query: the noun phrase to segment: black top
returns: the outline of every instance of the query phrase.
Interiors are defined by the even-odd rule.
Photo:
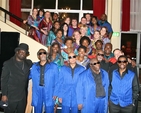
[[[98,74],[94,73],[91,69],[92,73],[92,74],[94,78],[95,84],[96,82],[96,97],[105,97],[106,95],[104,88],[102,84],[102,77],[101,73]]]
[[[45,65],[41,66],[43,65],[40,65],[40,83],[39,81],[40,84],[38,85],[43,86],[44,84],[44,75],[46,63]]]

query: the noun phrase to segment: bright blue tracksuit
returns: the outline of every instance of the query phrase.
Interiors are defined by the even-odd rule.
[[[74,71],[73,73],[70,66],[65,66],[61,67],[59,75],[59,80],[58,95],[59,98],[62,98],[62,113],[68,113],[70,112],[70,108],[71,108],[71,112],[74,113],[78,113],[77,101],[76,96],[76,88],[77,82],[79,78],[79,74],[83,72],[85,70],[84,67],[81,66],[77,64],[74,70]]]
[[[32,106],[34,106],[35,110],[34,109],[35,113],[42,113],[42,108],[44,103],[45,107],[45,109],[46,113],[53,113],[54,111],[54,105],[55,101],[53,100],[53,96],[56,96],[57,92],[55,92],[55,87],[57,83],[58,77],[59,79],[58,72],[59,74],[58,67],[55,63],[47,63],[45,67],[44,82],[44,86],[40,86],[39,83],[40,85],[40,66],[38,61],[37,63],[33,64],[32,68],[31,69],[29,78],[32,79]]]
[[[77,89],[76,87],[77,97],[77,102],[78,104],[82,104],[83,106],[82,111],[81,109],[81,113],[107,113],[108,101],[108,92],[109,82],[108,73],[102,69],[100,70],[102,78],[102,84],[105,90],[106,96],[104,97],[96,97],[96,84],[90,68],[86,70],[81,74],[80,75],[80,79],[78,80]]]

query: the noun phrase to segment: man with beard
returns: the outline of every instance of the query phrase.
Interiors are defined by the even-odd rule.
[[[58,75],[59,72],[57,64],[53,63],[54,62],[49,63],[47,60],[47,54],[46,50],[42,49],[41,49],[37,52],[37,56],[39,60],[39,62],[33,64],[33,65],[30,72],[29,78],[32,79],[32,106],[34,106],[34,112],[37,113],[42,113],[42,109],[44,104],[45,106],[45,113],[54,113],[54,107],[56,96],[54,95],[58,94],[55,92],[55,89],[57,82],[59,76]]]
[[[81,110],[81,113],[107,113],[108,101],[108,88],[109,84],[108,73],[102,69],[100,69],[100,62],[95,58],[90,60],[90,68],[86,70],[81,74],[80,75],[80,79],[79,77],[76,89],[77,95],[77,99],[78,109]]]
[[[4,111],[6,113],[25,113],[26,103],[27,99],[27,95],[28,77],[30,68],[32,64],[31,60],[27,60],[26,58],[29,54],[28,49],[28,45],[24,43],[21,43],[15,50],[15,56],[14,56],[9,60],[5,62],[4,63],[3,70],[2,68],[1,83],[2,97],[2,101],[6,104],[8,104]]]

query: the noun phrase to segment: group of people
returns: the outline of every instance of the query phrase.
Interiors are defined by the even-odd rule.
[[[69,37],[70,37],[76,42],[75,47],[79,46],[78,39],[79,41],[81,37],[86,36],[92,41],[91,46],[92,48],[96,48],[95,47],[94,43],[98,40],[102,40],[105,46],[105,43],[110,42],[110,40],[112,36],[113,31],[111,25],[107,20],[107,16],[106,14],[102,14],[101,18],[99,19],[95,16],[90,16],[92,15],[88,13],[83,16],[85,17],[82,17],[80,22],[78,22],[77,18],[73,18],[67,17],[63,19],[60,19],[58,14],[56,13],[53,14],[53,17],[49,11],[46,11],[46,12],[42,9],[39,10],[35,8],[32,10],[32,15],[29,15],[27,20],[24,21],[24,23],[28,23],[30,26],[29,32],[29,36],[31,37],[42,44],[50,48],[51,44],[54,42],[56,42],[60,44],[61,48],[65,48],[64,44],[64,40]]]
[[[44,12],[42,9],[38,11],[35,7],[30,15],[27,20],[31,27],[29,31],[29,36],[30,36],[37,41],[48,47],[48,51],[41,49],[37,52],[38,62],[32,64],[31,60],[27,60],[26,58],[29,54],[28,45],[22,42],[15,50],[15,55],[9,60],[5,62],[2,70],[1,79],[2,101],[8,103],[8,105],[5,109],[5,113],[24,113],[26,108],[28,89],[28,80],[31,79],[32,81],[32,106],[34,106],[34,113],[42,113],[43,105],[45,108],[45,113],[51,113],[56,112],[57,106],[61,105],[62,109],[62,113],[77,113],[81,111],[81,113],[107,113],[109,108],[109,113],[136,113],[137,103],[139,88],[138,74],[137,74],[135,62],[129,58],[128,59],[120,49],[115,49],[112,53],[112,45],[110,42],[111,37],[113,32],[110,23],[107,22],[107,18],[106,13],[102,15],[99,21],[96,16],[91,17],[91,15],[87,13],[84,18],[83,16],[80,23],[77,22],[77,19],[73,18],[71,19],[68,17],[64,19],[62,24],[58,19],[58,14],[54,13],[53,20],[49,11]]]
[[[124,55],[124,53],[119,49],[115,49],[112,54],[112,43],[107,43],[103,49],[96,50],[96,56],[91,56],[87,62],[82,62],[82,57],[86,58],[86,50],[87,50],[85,46],[80,46],[78,49],[78,55],[75,54],[74,51],[70,51],[67,57],[68,59],[67,64],[60,64],[61,60],[52,60],[61,57],[54,53],[58,50],[58,43],[54,43],[54,45],[49,54],[45,49],[41,49],[37,52],[38,62],[32,64],[31,60],[25,59],[29,54],[28,45],[22,42],[15,50],[15,55],[9,60],[5,62],[2,70],[1,79],[2,101],[9,104],[5,109],[5,113],[25,113],[26,106],[27,102],[28,86],[28,82],[31,78],[32,82],[32,106],[34,106],[34,113],[42,113],[44,105],[46,113],[52,113],[57,112],[57,106],[61,105],[62,109],[61,110],[62,113],[99,113],[108,113],[108,109],[110,113],[137,113],[136,109],[139,89],[138,75],[137,74],[135,63]]]

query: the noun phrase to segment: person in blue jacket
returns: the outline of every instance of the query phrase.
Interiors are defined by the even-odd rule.
[[[81,113],[107,113],[108,101],[108,90],[109,82],[108,73],[102,69],[100,67],[100,62],[95,58],[90,60],[90,65],[89,69],[85,70],[84,72],[80,74],[80,77],[78,81],[76,90],[77,94],[77,99],[78,109],[81,110]]]
[[[57,64],[53,63],[54,62],[49,63],[47,60],[47,53],[44,49],[40,49],[37,53],[38,58],[40,61],[36,63],[34,63],[31,69],[30,73],[29,78],[32,79],[32,106],[34,106],[34,113],[42,113],[43,104],[45,107],[45,113],[54,113],[54,106],[57,92],[55,92],[55,88],[57,83],[58,77],[59,77],[58,74],[59,73]]]
[[[59,92],[57,96],[59,97],[59,102],[62,103],[62,113],[70,113],[70,109],[71,109],[71,113],[78,113],[77,101],[76,96],[76,85],[79,78],[79,74],[83,72],[85,70],[84,67],[77,64],[76,63],[76,55],[73,53],[69,53],[68,57],[69,61],[69,65],[68,66],[64,65],[65,66],[61,67],[59,75],[59,85],[58,89],[59,88],[58,92]]]
[[[110,76],[110,80],[109,93],[109,112],[112,113],[134,113],[133,110],[133,106],[135,106],[135,100],[137,100],[138,96],[139,88],[138,86],[137,75],[132,71],[127,68],[128,62],[128,60],[126,56],[124,55],[120,55],[117,61],[118,68],[114,70]]]

